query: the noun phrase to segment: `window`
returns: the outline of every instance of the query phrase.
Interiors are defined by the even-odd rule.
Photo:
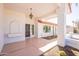
[[[49,32],[51,32],[51,26],[49,26]]]
[[[44,25],[43,27],[43,31],[46,33],[51,31],[51,26]]]
[[[32,25],[32,35],[34,35],[34,25]]]

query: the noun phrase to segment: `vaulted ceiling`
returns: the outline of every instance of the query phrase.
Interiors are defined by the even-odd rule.
[[[56,14],[56,11],[59,7],[59,5],[55,3],[6,3],[8,4],[4,4],[4,7],[7,9],[14,10],[18,12],[22,12],[28,14],[29,14],[30,10],[30,8],[32,8],[32,12],[35,16],[39,17],[43,17]],[[68,7],[67,6],[67,8],[68,8]],[[69,6],[69,8],[70,8],[70,7]]]

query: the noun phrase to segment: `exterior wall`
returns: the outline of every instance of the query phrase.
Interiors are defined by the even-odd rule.
[[[14,42],[19,41],[25,40],[25,24],[32,24],[30,25],[34,24],[34,22],[28,18],[26,17],[25,13],[20,13],[20,12],[8,9],[5,9],[5,22],[6,20],[5,27],[5,44]],[[32,34],[31,37],[33,37]],[[12,25],[12,23],[13,23],[13,24]],[[31,32],[32,32],[32,31],[31,30]],[[30,34],[31,34],[31,33],[30,32]]]
[[[38,37],[44,37],[53,35],[53,27],[52,29],[53,25],[52,25],[40,23],[38,23]],[[51,32],[44,33],[43,30],[43,26],[46,25],[51,26]]]
[[[3,29],[4,25],[3,20],[3,4],[0,4],[0,53],[2,49],[4,44],[4,33]]]

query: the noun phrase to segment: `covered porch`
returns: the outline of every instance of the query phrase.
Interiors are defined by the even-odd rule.
[[[40,17],[37,16],[32,19],[31,20],[28,16],[26,17],[23,16],[26,14],[22,13],[26,11],[26,10],[24,11],[23,9],[18,12],[16,11],[18,10],[15,6],[19,7],[20,9],[20,3],[19,5],[15,4],[17,5],[10,4],[15,7],[12,9],[12,7],[10,7],[11,8],[9,12],[9,8],[8,6],[10,5],[5,4],[6,9],[7,8],[5,12],[6,17],[8,21],[5,23],[8,24],[7,29],[5,35],[6,33],[5,37],[6,35],[5,39],[6,38],[4,47],[2,51],[2,53],[4,53],[6,55],[12,55],[16,56],[14,55],[30,56],[37,56],[41,55],[52,48],[56,47],[54,46],[58,46],[65,47],[66,45],[65,35],[66,33],[66,19],[67,11],[66,6],[68,9],[70,13],[71,11],[71,9],[70,4],[47,4],[49,8],[49,6],[51,5],[51,6],[53,5],[54,8],[54,5],[58,8],[56,8],[54,9],[52,15],[51,13],[47,15],[48,14],[44,15],[41,14],[39,15]],[[41,29],[40,31],[41,27],[39,27],[38,20],[42,20],[41,19],[46,17],[51,15],[57,17],[57,26],[56,33],[57,37],[52,39],[53,40],[47,40],[43,38],[40,37],[45,36],[46,33],[42,33]],[[14,20],[10,21],[9,17],[8,19],[9,16],[14,18],[17,20]],[[25,24],[28,24],[28,26],[26,26],[28,30],[27,31],[23,30],[25,29]],[[35,26],[35,28],[30,27],[29,24]],[[36,6],[32,4],[31,6],[33,7]],[[21,16],[24,18],[20,19],[20,17]],[[33,33],[32,30],[29,28],[31,28],[33,29]],[[27,4],[22,4],[25,5],[27,6]],[[15,28],[16,25],[16,30],[14,30]],[[46,19],[52,18],[50,17]],[[49,33],[48,33],[47,37],[50,33]],[[24,19],[24,20],[21,19],[25,18]],[[51,32],[52,34],[54,33],[52,32]],[[28,35],[27,35],[28,33],[30,34]],[[28,36],[30,37],[28,38],[27,36]],[[44,10],[41,12],[42,13]],[[43,7],[45,7],[44,5]],[[21,8],[23,8],[22,6]],[[51,9],[47,9],[49,10]],[[16,16],[15,14],[16,12]],[[25,34],[26,32],[27,34]],[[29,5],[30,7],[30,4]],[[20,34],[22,35],[19,35]]]

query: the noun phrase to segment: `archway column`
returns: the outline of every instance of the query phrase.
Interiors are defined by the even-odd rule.
[[[35,37],[38,38],[38,18],[35,18]]]
[[[64,4],[60,4],[60,7],[58,11],[58,26],[57,30],[58,40],[58,45],[63,47],[67,44],[65,44],[65,40],[66,28],[66,10],[65,6],[67,6],[63,3]]]

